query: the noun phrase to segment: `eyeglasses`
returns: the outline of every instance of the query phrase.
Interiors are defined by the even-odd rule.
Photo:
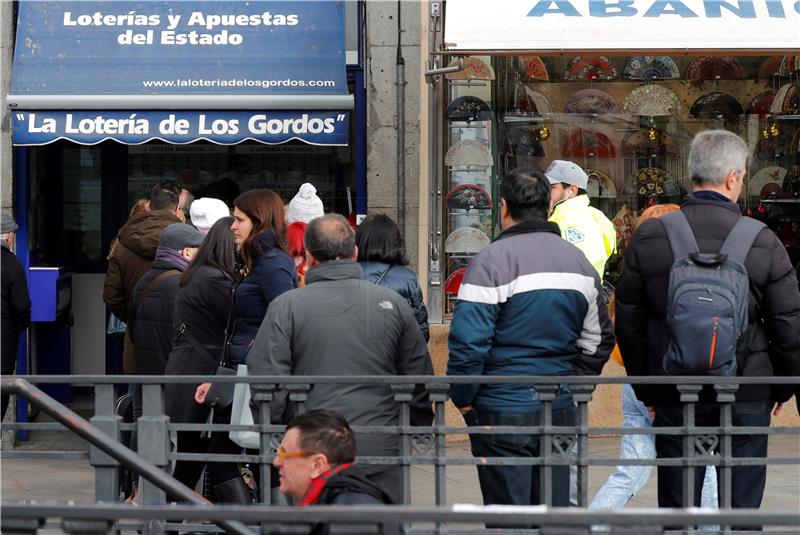
[[[300,458],[309,456],[314,455],[314,452],[308,452],[301,450],[291,451],[287,451],[281,446],[275,450],[275,456],[284,459]]]

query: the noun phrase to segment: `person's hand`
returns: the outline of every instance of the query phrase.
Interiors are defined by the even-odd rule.
[[[776,403],[773,409],[773,416],[777,417],[781,413],[784,403],[780,402]]]
[[[462,415],[464,415],[473,410],[473,406],[471,405],[466,405],[468,406],[460,407],[458,409]]]
[[[211,383],[203,383],[197,387],[194,398],[198,404],[203,404],[207,394],[211,386]]]
[[[646,406],[647,411],[649,416],[650,416],[651,420],[654,420],[656,414],[654,406],[650,405],[651,406]]]

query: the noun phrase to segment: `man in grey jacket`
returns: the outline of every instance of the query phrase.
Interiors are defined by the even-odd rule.
[[[250,375],[324,375],[347,376],[372,375],[433,375],[433,369],[427,345],[407,302],[397,293],[364,280],[361,267],[356,263],[357,252],[353,230],[341,215],[329,214],[311,221],[305,235],[309,266],[305,287],[287,292],[272,301],[248,357],[248,367]],[[389,385],[357,384],[316,384],[308,393],[305,410],[326,410],[340,412],[352,426],[398,426],[400,408]],[[358,456],[398,456],[400,439],[397,434],[357,434]],[[375,465],[368,468],[368,477],[390,492],[397,503],[402,502],[399,466]],[[430,425],[433,418],[431,405],[423,388],[418,385],[411,403],[411,425]],[[287,406],[286,393],[282,391],[271,408],[274,423],[287,423],[293,415],[294,407]]]

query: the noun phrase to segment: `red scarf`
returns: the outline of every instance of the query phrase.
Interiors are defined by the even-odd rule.
[[[346,463],[330,469],[325,472],[318,477],[312,480],[305,496],[302,501],[297,503],[298,506],[306,506],[315,505],[320,495],[330,478],[353,465],[355,463]]]

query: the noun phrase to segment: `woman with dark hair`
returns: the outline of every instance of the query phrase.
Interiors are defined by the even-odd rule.
[[[176,300],[174,316],[175,338],[165,371],[166,375],[213,375],[221,359],[230,321],[233,281],[236,265],[234,236],[230,229],[234,218],[226,217],[220,219],[212,226],[192,262],[182,275]],[[165,384],[165,412],[173,423],[203,423],[208,419],[208,407],[193,402],[196,386],[189,384]],[[237,502],[241,492],[232,494],[228,487],[241,489],[245,483],[226,483],[233,479],[242,480],[236,463],[209,463],[208,468],[218,501]],[[211,449],[211,441],[201,438],[201,431],[179,431],[177,451],[183,453],[205,453]],[[193,489],[203,471],[204,462],[178,460],[172,476]],[[214,433],[211,440],[227,439],[226,435]],[[227,447],[228,451],[236,453],[240,450]],[[213,449],[218,450],[222,447],[217,445]]]
[[[411,307],[426,341],[429,341],[428,313],[424,303],[421,289],[415,273],[407,267],[409,263],[406,257],[404,246],[397,224],[388,216],[381,214],[375,214],[366,217],[356,231],[356,244],[358,248],[358,255],[357,259],[363,270],[365,279],[395,291],[405,298]]]

